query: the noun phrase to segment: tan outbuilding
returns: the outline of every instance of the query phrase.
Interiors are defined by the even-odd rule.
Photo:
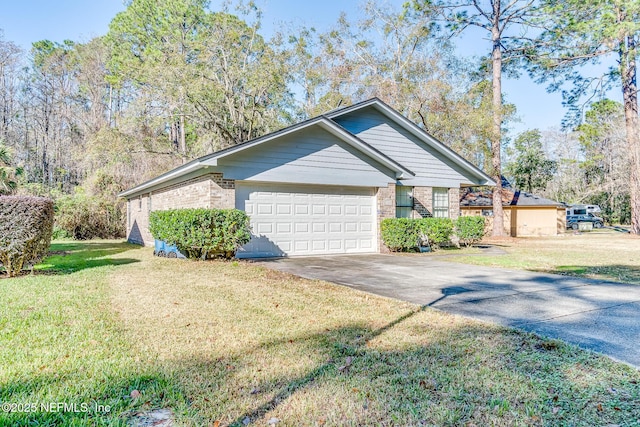
[[[553,236],[566,232],[566,207],[561,203],[508,187],[503,189],[504,228],[511,237],[542,236]],[[491,231],[493,224],[492,193],[490,189],[465,188],[461,190],[460,215],[482,215],[488,218],[487,225],[487,231]]]

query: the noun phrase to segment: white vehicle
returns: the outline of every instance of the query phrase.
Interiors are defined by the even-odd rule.
[[[590,213],[595,215],[596,214],[601,213],[601,208],[597,205],[579,204],[569,206],[566,210],[566,216],[581,215],[586,215]]]

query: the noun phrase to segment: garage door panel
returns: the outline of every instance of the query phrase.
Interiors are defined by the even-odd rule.
[[[301,252],[308,251],[309,249],[309,242],[307,241],[295,241],[295,243],[294,247],[296,252]]]
[[[292,206],[288,204],[277,204],[276,207],[276,213],[279,215],[290,215],[292,210]]]
[[[257,205],[257,214],[260,215],[272,215],[273,213],[273,206],[274,205],[261,203]]]
[[[298,215],[308,215],[309,213],[309,206],[307,205],[296,204],[295,207],[295,214]]]
[[[326,243],[324,240],[312,240],[312,250],[316,252],[320,252],[324,253],[324,252],[327,248]]]
[[[253,233],[252,240],[238,252],[238,257],[250,257],[296,255],[309,255],[372,252],[376,249],[375,220],[375,199],[373,189],[365,188],[318,186],[302,185],[298,186],[288,185],[245,183],[236,183],[236,207],[245,210],[250,217]]]
[[[327,207],[326,205],[314,204],[312,207],[312,214],[315,215],[326,215]]]
[[[296,222],[294,226],[295,228],[295,232],[298,233],[308,233],[310,228],[308,223],[302,223]]]
[[[291,246],[291,242],[284,241],[279,244],[280,248],[284,253],[288,253],[291,252],[292,248]]]
[[[343,248],[343,240],[329,240],[329,249],[334,250],[342,250]]]
[[[349,233],[353,233],[358,231],[358,223],[356,222],[344,222],[345,232]]]
[[[269,234],[273,233],[273,224],[269,223],[257,223],[255,228],[258,234]]]
[[[312,223],[312,227],[313,233],[325,233],[326,231],[326,224],[324,223]]]
[[[276,232],[279,234],[290,234],[291,232],[292,226],[291,228],[291,223],[280,223],[276,225]]]

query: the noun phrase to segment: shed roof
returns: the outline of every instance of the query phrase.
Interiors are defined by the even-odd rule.
[[[503,206],[541,207],[549,206],[558,207],[565,207],[562,203],[526,192],[508,187],[502,189],[502,198]],[[466,188],[461,191],[460,207],[491,207],[493,203],[492,198],[492,190],[488,188]]]

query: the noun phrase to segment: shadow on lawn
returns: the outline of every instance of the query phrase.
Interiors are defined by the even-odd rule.
[[[303,405],[296,412],[305,418],[295,420],[296,425],[377,425],[391,423],[399,425],[460,425],[470,422],[489,424],[501,419],[505,425],[522,424],[541,425],[543,418],[552,423],[563,419],[554,408],[561,408],[570,414],[564,421],[603,419],[619,421],[636,414],[635,402],[640,393],[637,382],[626,385],[630,394],[614,405],[605,405],[602,412],[596,404],[580,409],[575,404],[575,399],[587,397],[597,402],[607,399],[607,387],[620,387],[620,378],[596,378],[577,382],[568,374],[575,369],[606,371],[606,364],[601,357],[585,352],[576,354],[574,349],[557,341],[548,341],[526,333],[508,330],[501,334],[481,324],[468,324],[449,329],[427,344],[409,346],[397,351],[384,351],[368,346],[371,341],[426,309],[421,307],[376,330],[354,325],[305,336],[287,337],[245,349],[243,353],[212,361],[178,361],[172,376],[187,385],[183,392],[194,409],[201,405],[212,407],[219,420],[243,406],[250,408],[229,420],[229,426],[264,425],[267,417],[279,417],[278,407],[288,414],[297,405]],[[300,346],[298,353],[310,355],[326,355],[326,361],[299,375],[286,375],[253,382],[247,374],[256,370],[251,359],[267,351],[271,354],[281,354],[294,345]],[[337,394],[322,402],[326,395],[314,391],[328,384],[328,390],[345,391],[343,395]],[[333,408],[326,415],[321,408],[346,403],[342,410]],[[219,391],[238,386],[228,397],[219,396]],[[201,420],[206,424],[213,424],[216,418]],[[283,419],[284,425],[292,425],[292,419]],[[523,401],[523,387],[528,400]],[[501,385],[493,384],[500,377]],[[305,409],[305,401],[311,408]],[[634,376],[629,368],[627,374]]]
[[[120,258],[114,256],[127,251],[138,249],[141,247],[124,242],[106,241],[89,241],[85,242],[79,241],[75,242],[60,242],[52,244],[49,251],[50,255],[39,264],[34,267],[34,274],[67,274],[86,269],[114,265],[124,265],[139,262],[139,260],[132,258]]]
[[[276,392],[273,398],[259,406],[252,411],[242,415],[229,425],[234,426],[243,426],[247,418],[251,421],[256,421],[275,408],[286,399],[295,393],[306,387],[324,375],[348,375],[353,368],[353,359],[358,356],[363,356],[362,349],[366,347],[367,343],[388,330],[423,311],[427,307],[423,307],[419,310],[410,312],[398,318],[377,330],[373,330],[357,327],[345,328],[327,333],[309,337],[304,339],[319,342],[331,342],[340,337],[349,337],[351,341],[356,341],[355,345],[347,343],[334,343],[329,360],[323,364],[310,371],[305,375],[293,380]],[[291,342],[291,340],[281,340],[267,344],[270,346],[276,346]],[[261,387],[268,389],[274,386],[270,384],[265,384]],[[333,335],[334,339],[330,339]]]
[[[410,312],[375,330],[355,324],[304,335],[290,335],[244,348],[238,353],[216,358],[191,358],[146,365],[143,374],[133,365],[126,369],[104,366],[118,371],[105,373],[76,391],[74,376],[86,383],[83,372],[76,371],[39,374],[0,384],[0,400],[4,402],[31,402],[44,390],[62,387],[64,396],[75,396],[69,403],[95,402],[112,406],[110,413],[0,413],[0,425],[5,419],[11,425],[85,425],[124,425],[140,411],[156,408],[167,408],[186,417],[190,425],[214,425],[217,419],[230,426],[265,425],[265,415],[283,417],[283,425],[419,425],[424,420],[427,425],[463,425],[467,423],[511,425],[582,424],[598,419],[613,423],[640,416],[636,403],[640,395],[639,377],[627,368],[609,372],[603,358],[584,352],[576,354],[574,349],[558,342],[544,340],[529,334],[512,331],[498,331],[478,323],[466,323],[453,327],[440,325],[427,341],[410,345],[396,345],[389,351],[369,345],[373,340],[427,309],[423,307]],[[286,367],[274,376],[259,377],[260,365],[288,363],[280,358],[294,348],[300,354],[325,360],[298,374],[287,374]],[[417,322],[411,326],[413,335],[423,333],[433,325]],[[324,386],[338,393],[330,397],[314,391]],[[311,406],[296,411],[296,396]],[[135,401],[126,397],[133,390],[139,390],[143,395]],[[572,377],[570,372],[581,369],[590,375]],[[603,403],[577,407],[576,400]],[[331,406],[342,404],[352,412],[345,413]],[[606,379],[593,374],[605,371]],[[281,406],[286,416],[278,415]],[[618,395],[611,396],[611,387]],[[297,414],[303,418],[291,420]],[[326,415],[323,408],[331,408]]]

